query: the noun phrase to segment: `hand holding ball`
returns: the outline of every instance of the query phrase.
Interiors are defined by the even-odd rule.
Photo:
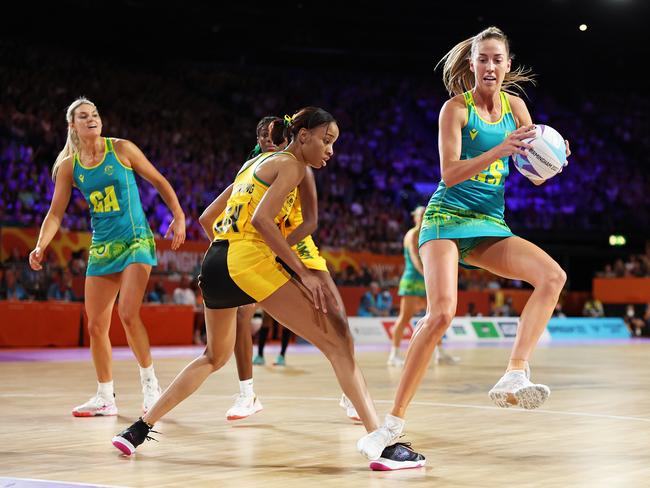
[[[533,146],[527,152],[527,156],[519,154],[514,154],[513,159],[516,169],[533,182],[541,182],[550,178],[561,172],[563,168],[567,165],[567,148],[564,138],[554,129],[548,125],[538,124],[536,127],[536,134],[535,138],[525,139],[521,141]]]

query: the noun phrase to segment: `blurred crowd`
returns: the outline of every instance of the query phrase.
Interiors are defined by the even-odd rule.
[[[316,173],[319,196],[319,228],[314,237],[319,246],[389,254],[402,253],[402,237],[411,224],[410,210],[426,203],[438,180],[437,121],[440,108],[447,98],[437,74],[404,76],[327,70],[320,71],[191,63],[175,61],[155,66],[124,64],[118,56],[78,56],[64,51],[27,48],[9,44],[0,44],[0,226],[40,226],[52,197],[51,166],[66,139],[65,108],[81,94],[96,102],[104,123],[103,135],[131,139],[172,183],[187,215],[187,239],[206,239],[197,219],[205,207],[230,183],[255,142],[255,125],[263,115],[289,113],[307,104],[325,107],[336,117],[342,130],[330,165]],[[540,88],[529,89],[527,102],[536,122],[552,125],[570,140],[573,153],[566,171],[537,188],[513,169],[506,185],[506,218],[512,229],[601,230],[630,226],[636,230],[650,228],[650,212],[639,212],[638,208],[650,208],[650,174],[643,165],[650,146],[647,128],[648,100],[631,92],[612,95],[585,92],[569,100],[561,100]],[[70,276],[83,273],[85,255],[67,268],[36,275],[30,270],[4,265],[3,291],[16,281],[25,290],[12,293],[61,296],[76,299],[66,286]],[[163,236],[172,217],[153,187],[139,179],[140,197],[154,233]],[[400,273],[361,267],[334,273],[337,284],[369,286],[373,280],[388,288],[397,284]],[[495,289],[525,286],[487,273],[460,272],[460,289]],[[81,194],[75,189],[61,226],[73,230],[89,230],[88,207]],[[650,269],[648,255],[614,263],[602,272],[606,276],[647,276]]]
[[[436,137],[438,112],[446,97],[437,81],[432,77],[402,77],[354,73],[297,71],[280,69],[170,63],[156,68],[127,66],[108,58],[79,58],[67,53],[15,49],[3,51],[0,83],[0,224],[38,226],[46,213],[53,191],[49,170],[66,137],[65,107],[81,94],[96,102],[104,122],[104,135],[132,139],[172,183],[188,217],[188,239],[204,238],[196,218],[210,201],[229,184],[255,142],[255,125],[260,117],[272,113],[283,115],[307,104],[324,106],[335,115],[342,130],[333,162],[317,174],[320,208],[318,244],[384,253],[399,253],[402,235],[411,223],[408,212],[417,204],[425,204],[440,176]],[[650,145],[643,121],[647,121],[647,102],[628,94],[573,101],[571,108],[538,89],[531,89],[528,102],[536,122],[550,124],[570,140],[573,153],[567,171],[538,188],[516,173],[506,183],[507,220],[514,229],[606,229],[634,217],[634,228],[649,228],[649,212],[633,212],[649,203],[650,172],[644,171],[642,160]],[[155,232],[163,234],[171,216],[152,186],[141,182],[140,189],[143,204]],[[89,223],[87,208],[80,193],[75,191],[63,225],[71,229],[88,229]]]
[[[601,278],[637,278],[650,277],[650,239],[646,244],[645,253],[630,254],[626,259],[620,258],[616,259],[613,263],[606,264],[602,270],[596,273],[596,277]]]

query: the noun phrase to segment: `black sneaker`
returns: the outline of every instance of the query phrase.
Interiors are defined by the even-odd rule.
[[[150,433],[159,433],[153,430],[150,426],[140,418],[139,420],[134,423],[129,427],[112,438],[112,444],[124,454],[128,456],[133,454],[136,448],[146,440],[157,440],[147,435]]]
[[[385,471],[418,468],[424,466],[426,462],[425,457],[421,454],[417,453],[410,448],[411,443],[396,443],[385,448],[381,454],[380,458],[370,463],[370,469],[378,471]]]

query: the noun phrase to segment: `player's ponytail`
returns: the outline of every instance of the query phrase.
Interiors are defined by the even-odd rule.
[[[324,125],[332,123],[336,123],[336,121],[330,113],[321,108],[309,106],[301,109],[292,116],[285,115],[284,122],[285,129],[284,133],[291,136],[291,141],[295,138],[300,130],[304,128],[308,130]]]
[[[288,124],[282,119],[278,117],[273,120],[269,126],[269,130],[271,139],[273,143],[277,146],[279,146],[286,142],[289,134],[288,129]]]
[[[452,48],[448,53],[444,55],[436,65],[435,70],[442,62],[443,76],[443,83],[450,95],[457,95],[472,89],[474,84],[474,74],[471,72],[469,63],[473,39],[473,37],[464,40]]]

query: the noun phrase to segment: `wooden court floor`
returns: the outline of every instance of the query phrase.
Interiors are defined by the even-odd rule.
[[[265,410],[245,420],[229,424],[224,415],[238,389],[234,360],[213,376],[196,393],[156,425],[158,442],[146,442],[132,458],[123,457],[110,444],[111,437],[138,417],[140,401],[138,370],[133,360],[115,360],[114,368],[119,417],[73,419],[69,410],[95,392],[94,374],[90,362],[28,361],[0,362],[0,477],[39,479],[128,487],[346,487],[576,487],[650,487],[650,342],[625,344],[541,347],[533,360],[533,379],[550,385],[553,393],[543,410],[498,409],[490,404],[487,392],[502,372],[509,350],[496,347],[455,350],[462,362],[454,366],[432,366],[407,415],[406,439],[428,458],[426,468],[388,473],[370,472],[367,461],[354,449],[357,439],[364,434],[363,426],[348,421],[338,403],[340,392],[327,362],[320,354],[289,347],[287,368],[255,367],[256,390]],[[385,352],[362,351],[357,353],[381,417],[389,409],[400,372],[385,365]],[[155,359],[156,371],[164,387],[192,356]],[[0,486],[21,486],[9,482],[0,480]],[[268,350],[267,361],[275,357]]]

